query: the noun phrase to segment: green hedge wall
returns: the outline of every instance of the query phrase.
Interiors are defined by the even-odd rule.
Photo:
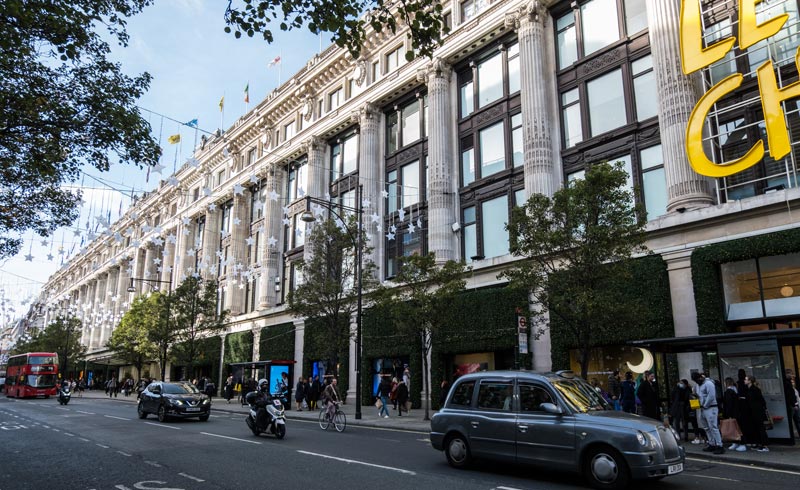
[[[442,379],[448,375],[445,370],[448,355],[478,352],[487,352],[517,348],[517,308],[522,308],[527,312],[527,297],[523,291],[506,287],[473,290],[464,293],[452,304],[448,314],[448,327],[434,335],[431,356],[431,405],[434,410],[439,408],[440,386]],[[521,355],[520,360],[520,368],[527,368],[531,366],[531,355]]]
[[[294,322],[288,322],[281,324],[262,328],[260,337],[259,356],[259,360],[282,359],[294,359],[295,351],[295,343]]]
[[[218,382],[220,350],[221,348],[221,337],[217,336],[213,336],[196,340],[197,344],[197,355],[195,361],[195,368],[203,366],[211,366],[211,370],[212,374],[211,379],[216,383]],[[182,359],[178,356],[170,355],[171,371],[177,368],[183,368]],[[195,377],[196,373],[190,371],[186,374],[190,379]],[[182,369],[178,371],[171,374],[181,373],[178,376],[182,375]],[[157,376],[155,372],[150,375]]]
[[[631,277],[618,291],[619,301],[629,301],[637,297],[647,308],[643,310],[634,324],[621,323],[619,328],[606,337],[593,337],[592,346],[623,344],[627,341],[652,338],[673,337],[674,333],[669,282],[666,264],[659,254],[630,260],[630,271]],[[576,343],[559,324],[558,317],[552,316],[550,320],[551,349],[553,370],[570,369],[569,350],[579,347]]]
[[[328,341],[325,328],[318,320],[310,319],[306,319],[304,329],[304,360],[302,368],[302,374],[307,377],[308,373],[312,373],[312,360],[316,360],[327,359],[329,350]],[[348,374],[349,366],[349,343],[343,343],[338,348],[340,366],[338,378],[338,391],[341,398],[346,401],[346,395],[349,388],[349,378]],[[343,331],[349,330],[349,324],[343,323],[342,327]],[[296,371],[295,372],[295,378],[301,374]]]
[[[698,248],[693,251],[691,260],[692,264],[692,278],[695,297],[699,335],[722,333],[727,332],[725,321],[724,293],[720,269],[720,264],[751,259],[764,256],[783,255],[800,251],[800,228],[719,243]]]
[[[423,378],[421,341],[410,335],[397,334],[394,321],[390,314],[378,308],[373,308],[363,313],[362,326],[362,361],[361,365],[362,379],[362,402],[365,406],[372,405],[374,401],[372,390],[372,361],[378,358],[408,356],[412,389],[410,395],[413,408],[419,408],[421,404],[423,388]]]
[[[232,363],[247,362],[252,361],[253,341],[253,333],[250,331],[242,331],[244,332],[230,333],[225,338],[225,342],[224,365]]]

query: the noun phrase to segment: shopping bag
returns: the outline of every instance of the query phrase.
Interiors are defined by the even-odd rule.
[[[405,403],[404,410],[407,412],[409,412],[412,406],[412,405],[411,401],[406,401]]]
[[[689,403],[690,403],[690,407],[692,410],[696,410],[701,408],[700,401],[698,398],[690,398]]]
[[[737,442],[741,441],[742,435],[740,428],[736,419],[730,418],[728,419],[722,419],[720,422],[720,429],[723,442]]]
[[[383,404],[380,398],[378,398],[375,403],[375,407],[380,410],[383,406]]]

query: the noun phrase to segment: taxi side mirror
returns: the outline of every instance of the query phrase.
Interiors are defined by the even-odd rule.
[[[557,406],[552,403],[543,403],[539,405],[540,409],[550,414],[557,415],[561,415],[563,414],[563,410]]]

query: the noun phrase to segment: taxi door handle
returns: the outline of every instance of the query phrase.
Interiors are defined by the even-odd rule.
[[[524,433],[527,431],[528,427],[527,425],[518,425],[519,432]]]
[[[471,425],[474,428],[478,428],[479,424],[479,422],[477,421],[473,421],[472,420]]]

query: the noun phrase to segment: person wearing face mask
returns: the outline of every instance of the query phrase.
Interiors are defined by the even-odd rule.
[[[690,391],[687,380],[682,379],[677,384],[676,388],[672,391],[670,407],[670,411],[671,425],[680,436],[682,427],[685,441],[689,441],[688,430],[688,421],[689,397]]]
[[[655,375],[646,370],[644,378],[638,387],[637,394],[642,406],[642,415],[653,419],[660,420],[658,404],[658,388],[656,382]]]

